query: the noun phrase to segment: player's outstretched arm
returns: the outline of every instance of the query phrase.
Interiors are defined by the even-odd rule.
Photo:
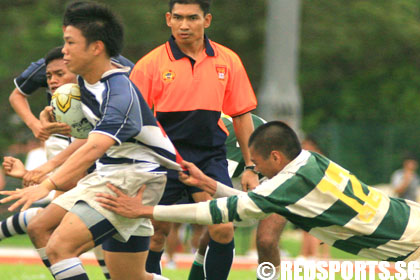
[[[43,186],[35,185],[22,189],[17,189],[13,191],[0,191],[0,195],[8,196],[0,200],[0,203],[6,203],[11,201],[16,200],[7,210],[11,212],[22,206],[21,211],[22,212],[28,209],[32,203],[48,195],[50,191],[54,189],[54,185],[52,182],[48,182],[50,186]]]
[[[97,196],[96,201],[98,201],[102,207],[120,215],[129,218],[137,218],[141,217],[148,218],[152,218],[153,214],[153,206],[144,206],[142,203],[142,197],[146,187],[145,185],[142,186],[135,197],[131,197],[126,195],[119,189],[108,182],[107,187],[109,188],[116,194],[114,195],[103,193],[99,193],[95,196]]]
[[[96,194],[96,201],[99,202],[102,207],[127,218],[152,218],[156,220],[162,221],[183,222],[190,223],[211,224],[213,221],[209,212],[208,205],[200,208],[204,209],[197,212],[199,205],[196,203],[179,205],[163,206],[146,206],[142,204],[142,197],[146,187],[145,185],[142,186],[135,197],[129,197],[116,187],[111,184],[106,185],[113,191],[115,195],[113,195],[106,193],[100,193]],[[205,214],[196,214],[199,212],[203,212]],[[205,205],[208,202],[204,202]]]
[[[23,180],[23,185],[28,186],[36,183],[36,184],[40,183],[45,179],[48,174],[61,165],[77,150],[84,144],[86,143],[87,139],[75,139],[68,147],[42,165],[34,169],[29,171],[24,175]]]
[[[185,161],[180,162],[182,167],[187,170],[188,174],[183,172],[179,172],[179,180],[183,183],[189,186],[195,186],[199,188],[213,196],[217,189],[217,181],[211,178],[206,175],[196,166],[193,163]]]
[[[192,163],[186,161],[182,161],[181,164],[188,172],[187,174],[183,172],[179,172],[179,180],[185,184],[190,186],[194,186],[198,187],[211,195],[216,198],[221,197],[227,197],[237,195],[241,193],[241,191],[235,189],[227,186],[219,182],[218,182],[204,174],[201,170]]]
[[[12,177],[21,179],[28,172],[25,168],[23,163],[19,159],[9,156],[5,156],[2,164],[6,175]]]

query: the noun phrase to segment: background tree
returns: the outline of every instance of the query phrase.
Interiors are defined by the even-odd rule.
[[[329,156],[357,174],[365,181],[373,183],[386,182],[390,174],[400,163],[400,156],[407,150],[415,151],[420,157],[418,146],[420,142],[417,125],[420,120],[420,107],[420,2],[416,0],[301,0],[300,37],[298,81],[303,102],[302,125],[304,132],[318,135],[322,147]],[[23,141],[31,136],[30,131],[13,116],[7,97],[14,87],[13,80],[29,63],[41,57],[51,48],[62,43],[61,19],[67,0],[1,0],[0,5],[0,56],[0,107],[0,153],[5,154],[9,145]],[[212,12],[214,19],[208,34],[210,38],[227,46],[236,51],[242,59],[258,97],[262,89],[264,56],[264,48],[268,0],[213,0]],[[168,9],[166,0],[101,0],[109,5],[122,16],[126,29],[124,55],[135,61],[169,38],[169,29],[165,26],[164,14]],[[45,104],[42,91],[30,99],[35,112],[39,111]],[[277,52],[271,52],[267,59],[276,58]],[[271,36],[279,36],[274,30]]]

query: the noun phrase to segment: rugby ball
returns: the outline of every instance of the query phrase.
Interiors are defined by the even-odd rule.
[[[86,139],[89,133],[93,127],[91,123],[87,120],[83,112],[82,107],[81,96],[80,89],[78,85],[73,83],[68,83],[70,84],[65,84],[56,89],[52,97],[51,104],[56,121],[65,123],[71,126],[71,135],[76,138]]]

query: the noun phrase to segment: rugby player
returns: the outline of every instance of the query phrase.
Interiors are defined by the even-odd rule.
[[[146,273],[144,266],[153,229],[149,219],[128,220],[102,208],[94,200],[95,193],[104,189],[107,181],[120,186],[129,195],[135,194],[143,181],[154,186],[144,199],[149,204],[156,204],[162,196],[168,168],[181,169],[176,162],[177,153],[169,138],[165,136],[139,92],[126,75],[130,69],[116,67],[109,59],[121,51],[123,39],[123,26],[109,8],[94,2],[72,2],[66,10],[63,21],[64,41],[63,53],[68,69],[79,75],[78,82],[81,89],[85,114],[90,122],[95,126],[89,135],[87,142],[71,155],[58,170],[36,187],[30,187],[17,191],[7,191],[0,194],[11,195],[2,202],[18,199],[9,209],[13,210],[22,205],[23,210],[53,189],[67,191],[56,199],[29,223],[28,232],[35,246],[42,249],[46,245],[44,261],[51,264],[50,269],[56,279],[88,279],[78,256],[96,245],[102,244],[107,253],[105,257],[112,279],[167,279],[161,276]],[[78,182],[76,187],[70,190],[69,183],[87,170],[97,159],[96,170]]]
[[[141,196],[148,186],[143,186],[136,197],[127,197],[112,185],[107,186],[117,195],[97,194],[97,200],[103,207],[126,217],[135,218],[144,217],[167,221],[207,224],[223,223],[246,220],[253,218],[262,219],[273,213],[280,214],[299,227],[326,243],[347,252],[352,253],[360,257],[388,261],[410,261],[419,260],[420,252],[419,229],[420,204],[412,201],[390,197],[384,193],[363,183],[352,173],[320,154],[302,149],[296,133],[283,122],[273,121],[261,126],[254,131],[249,141],[251,157],[258,171],[269,178],[253,190],[247,193],[232,189],[207,176],[191,163],[183,162],[183,166],[188,170],[189,175],[181,172],[179,177],[185,184],[197,186],[216,197],[223,197],[211,201],[185,205],[159,206],[141,206]],[[123,205],[137,206],[128,208]]]

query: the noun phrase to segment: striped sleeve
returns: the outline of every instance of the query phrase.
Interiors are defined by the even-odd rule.
[[[234,221],[239,221],[246,220],[251,218],[262,219],[269,215],[268,213],[264,213],[249,197],[247,193],[244,193],[237,196],[232,196],[228,198],[223,198],[215,199],[210,201],[191,204],[164,206],[154,206],[153,219],[161,221],[167,221],[185,223],[210,224],[215,224],[226,223]]]

